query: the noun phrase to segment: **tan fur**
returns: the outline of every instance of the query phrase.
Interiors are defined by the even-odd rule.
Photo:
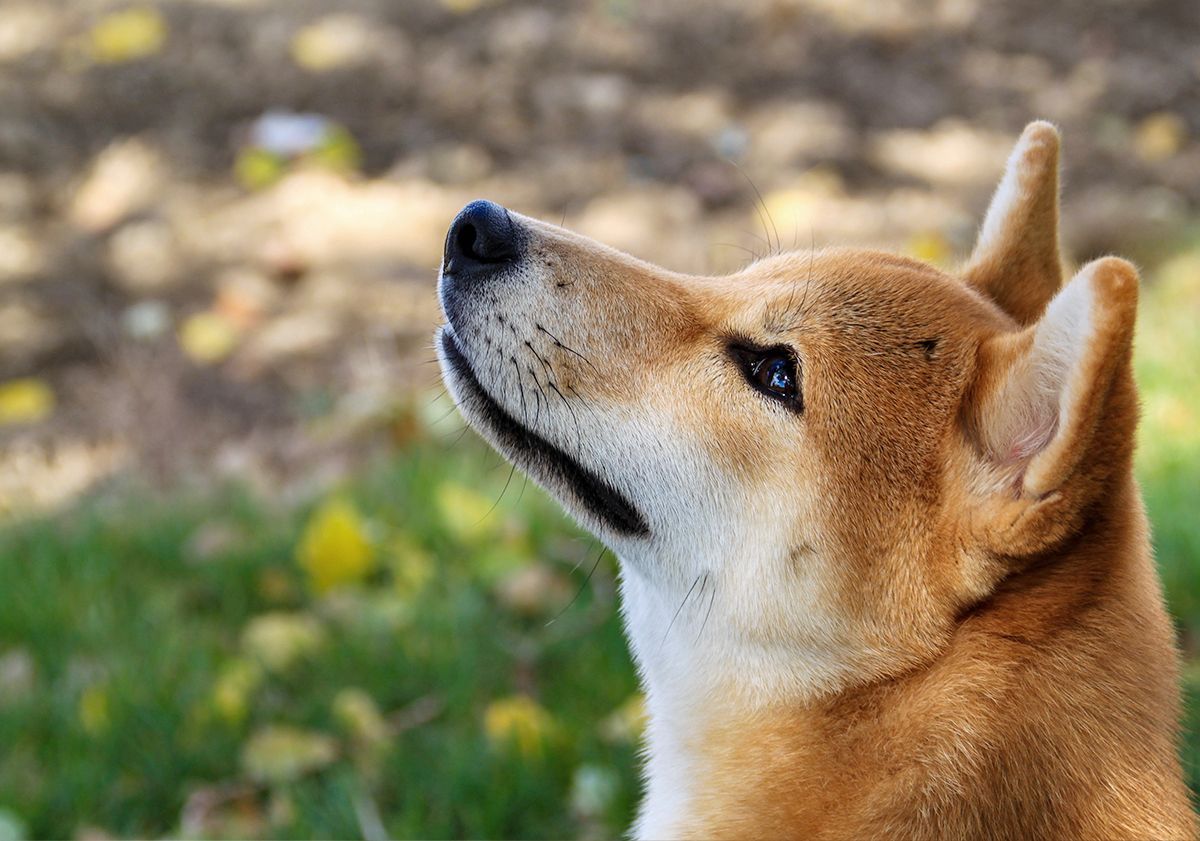
[[[661,434],[695,442],[716,473],[738,487],[750,515],[784,530],[783,575],[801,582],[827,617],[820,638],[760,589],[761,605],[743,613],[732,609],[710,633],[782,654],[826,658],[839,667],[818,689],[771,689],[748,699],[735,668],[707,685],[682,747],[695,758],[690,777],[695,793],[670,832],[683,838],[1195,838],[1195,824],[1176,754],[1178,717],[1177,653],[1151,557],[1147,523],[1131,469],[1137,407],[1131,364],[1137,271],[1126,262],[1107,257],[1088,266],[1063,290],[1057,230],[1058,134],[1046,124],[1030,125],[1011,161],[978,247],[959,278],[917,261],[871,251],[778,255],[725,278],[682,278],[544,223],[521,220],[531,233],[531,261],[545,268],[545,280],[531,287],[521,306],[545,314],[556,341],[543,349],[561,379],[593,408],[660,419]],[[725,355],[730,336],[767,346],[786,342],[800,357],[805,412],[798,418],[769,406],[749,390]],[[792,581],[743,579],[735,558],[712,572],[723,599],[755,588],[785,589]],[[642,576],[676,574],[638,566]],[[586,354],[584,365],[557,340]]]
[[[1128,478],[1087,535],[1004,583],[988,601],[963,613],[944,650],[927,665],[809,706],[782,705],[739,720],[721,720],[701,735],[709,762],[703,789],[711,793],[681,831],[681,837],[776,838],[1192,838],[1195,831],[1174,748],[1177,694],[1170,628],[1162,613],[1160,595],[1144,551],[1112,552],[1145,541],[1147,527]]]

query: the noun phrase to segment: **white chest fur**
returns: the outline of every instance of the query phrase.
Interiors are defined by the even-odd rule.
[[[645,795],[633,833],[638,839],[674,838],[702,792],[695,790],[704,773],[706,733],[715,725],[783,701],[802,703],[844,684],[847,642],[837,638],[836,627],[814,609],[802,626],[793,625],[769,641],[738,629],[748,625],[736,612],[751,611],[758,618],[771,608],[760,595],[757,605],[735,589],[737,580],[714,571],[694,573],[691,578],[673,584],[644,576],[638,570],[645,566],[622,562],[622,610],[630,643],[646,694],[649,717],[645,750]],[[778,594],[797,605],[801,594]]]

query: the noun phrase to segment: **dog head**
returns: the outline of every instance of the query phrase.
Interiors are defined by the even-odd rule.
[[[1129,361],[1138,282],[1132,266],[1113,257],[1093,262],[1063,286],[1058,237],[1058,135],[1051,126],[1036,122],[1023,133],[989,209],[974,254],[955,276],[909,258],[855,249],[772,255],[730,276],[709,278],[674,274],[562,229],[481,201],[466,206],[449,230],[438,291],[447,320],[437,339],[445,380],[468,422],[612,548],[622,561],[625,607],[638,660],[647,674],[708,674],[744,693],[813,692],[905,668],[941,646],[962,611],[987,596],[1000,581],[1076,531],[1090,504],[1129,463],[1135,412]]]

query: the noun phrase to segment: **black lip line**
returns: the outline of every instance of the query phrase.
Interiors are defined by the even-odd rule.
[[[442,329],[440,341],[447,360],[458,376],[465,382],[497,438],[512,452],[529,456],[548,473],[562,482],[597,516],[616,532],[625,536],[648,537],[650,530],[642,514],[618,491],[566,453],[524,426],[504,410],[483,388],[449,329]]]

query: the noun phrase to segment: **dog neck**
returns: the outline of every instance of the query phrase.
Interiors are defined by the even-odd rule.
[[[634,834],[641,838],[673,837],[702,792],[692,790],[708,760],[706,742],[708,735],[732,722],[754,717],[758,712],[781,704],[801,708],[836,693],[851,681],[850,645],[816,623],[810,628],[812,644],[805,650],[768,643],[738,631],[727,610],[732,582],[719,580],[717,572],[701,573],[688,580],[666,583],[643,573],[647,564],[622,561],[622,609],[627,633],[646,694],[648,715],[645,778],[647,790]],[[820,616],[816,609],[807,616]]]
[[[1086,538],[1072,542],[1036,568],[1015,575],[958,622],[940,650],[921,663],[880,671],[851,651],[789,646],[786,651],[751,643],[720,608],[725,594],[718,589],[714,608],[685,587],[666,587],[639,574],[647,566],[622,562],[622,611],[647,696],[646,795],[634,831],[636,838],[815,835],[835,822],[854,837],[909,836],[933,824],[956,836],[998,821],[1044,828],[1048,836],[1115,834],[1104,811],[993,813],[994,793],[1016,784],[1020,790],[1003,803],[1041,803],[1048,796],[1072,804],[1089,784],[1079,768],[1118,769],[1132,761],[1141,776],[1105,775],[1105,785],[1129,795],[1130,780],[1155,781],[1164,802],[1180,803],[1180,821],[1190,820],[1180,782],[1154,765],[1174,762],[1173,721],[1168,713],[1133,740],[1119,714],[1080,721],[1072,710],[1173,709],[1175,666],[1169,645],[1170,633],[1149,556],[1144,517],[1130,502],[1129,488],[1091,522]],[[1118,687],[1086,680],[1099,668],[1140,678]],[[1014,782],[1004,767],[1035,768]],[[1034,613],[1023,608],[1032,601],[1044,606]],[[1161,826],[1147,822],[1144,835]]]

